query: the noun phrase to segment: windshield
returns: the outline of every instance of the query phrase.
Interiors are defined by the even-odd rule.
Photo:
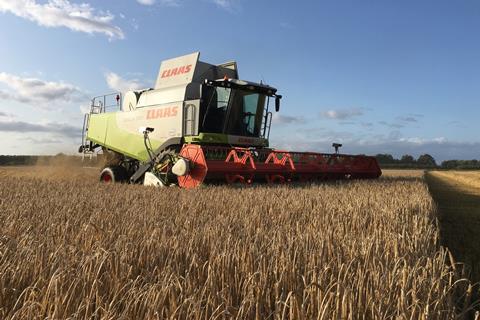
[[[260,136],[266,96],[257,92],[219,87],[206,87],[202,94],[202,113],[203,117],[202,128],[202,132],[219,133],[224,133],[233,135],[259,137]]]

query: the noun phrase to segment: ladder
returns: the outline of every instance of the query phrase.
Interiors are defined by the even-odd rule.
[[[87,140],[87,136],[90,118],[90,113],[85,113],[84,116],[82,131],[82,143],[78,151],[82,153],[82,162],[84,161],[86,157],[88,157],[91,161],[94,153],[95,153],[92,142]]]
[[[87,156],[91,161],[96,152],[95,149],[100,146],[88,140],[88,132],[90,121],[90,116],[93,114],[97,114],[112,111],[112,109],[119,109],[122,101],[122,94],[118,92],[119,93],[112,93],[95,97],[91,101],[90,111],[84,115],[82,131],[82,138],[81,145],[79,148],[79,153],[82,153],[82,160],[83,162]]]
[[[266,111],[264,115],[263,114],[263,118],[261,130],[261,134],[260,136],[265,139],[269,139],[270,132],[272,119],[272,112]]]

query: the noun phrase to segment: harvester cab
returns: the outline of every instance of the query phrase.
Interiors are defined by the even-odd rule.
[[[158,186],[176,185],[186,188],[195,187],[205,182],[249,183],[253,181],[284,182],[300,180],[358,178],[377,178],[381,172],[375,159],[370,157],[346,155],[280,151],[269,148],[269,137],[272,118],[271,105],[279,112],[281,96],[275,88],[262,83],[239,80],[236,62],[215,65],[199,61],[199,52],[162,62],[154,88],[112,94],[94,98],[90,112],[85,115],[82,142],[79,152],[91,154],[101,149],[108,160],[100,175],[102,181],[141,183]],[[113,107],[117,111],[109,112]]]

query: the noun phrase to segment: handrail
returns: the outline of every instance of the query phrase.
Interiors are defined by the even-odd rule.
[[[120,109],[122,104],[123,98],[122,93],[118,92],[114,93],[111,93],[94,97],[91,101],[91,106],[90,113],[104,113],[108,111],[107,108],[117,107]],[[109,101],[113,100],[113,102]]]

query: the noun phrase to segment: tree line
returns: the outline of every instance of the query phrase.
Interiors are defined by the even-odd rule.
[[[66,165],[81,166],[86,164],[89,165],[97,165],[101,159],[99,157],[87,158],[83,159],[79,156],[71,155],[67,155],[60,153],[56,155],[42,155],[38,156],[34,155],[0,155],[0,166],[14,166],[37,165]]]
[[[480,169],[480,160],[447,160],[438,165],[434,157],[429,154],[420,155],[416,160],[412,155],[405,154],[399,159],[394,158],[391,154],[376,154],[376,158],[382,168],[416,168],[427,169],[431,168],[448,169]],[[86,158],[82,161],[81,157],[77,156],[61,154],[58,154],[54,156],[42,156],[20,155],[0,155],[0,166],[37,165],[62,164],[61,163],[72,165],[98,165],[102,160],[96,157],[92,159]]]
[[[391,154],[378,154],[375,156],[381,167],[386,168],[421,168],[426,169],[430,168],[449,169],[480,169],[480,161],[475,159],[471,160],[447,160],[443,161],[438,165],[436,161],[433,156],[429,154],[425,154],[421,155],[416,159],[411,155],[408,154],[404,155],[399,159],[394,158]]]

